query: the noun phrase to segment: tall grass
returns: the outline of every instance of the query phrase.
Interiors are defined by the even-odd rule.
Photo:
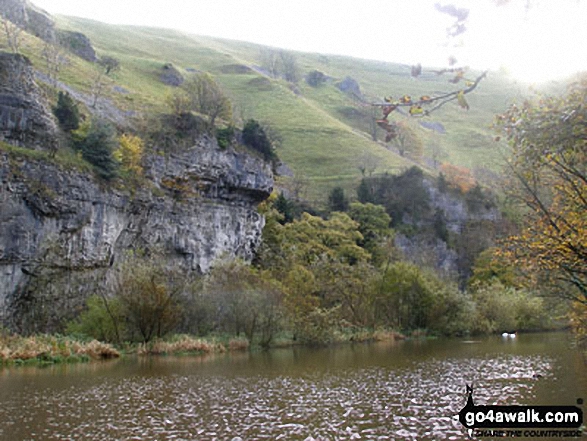
[[[35,361],[41,363],[53,363],[77,361],[86,361],[90,359],[103,359],[118,358],[121,354],[114,348],[111,345],[94,340],[87,342],[76,340],[70,337],[55,336],[47,335],[38,335],[26,337],[5,333],[0,333],[0,364],[21,363],[29,361]]]

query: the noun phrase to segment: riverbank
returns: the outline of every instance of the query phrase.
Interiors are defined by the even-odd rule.
[[[41,365],[63,363],[86,362],[92,360],[99,360],[119,358],[122,353],[111,345],[96,340],[84,341],[67,336],[51,335],[36,335],[27,337],[11,334],[0,334],[0,365],[21,364],[36,364]]]
[[[243,351],[255,349],[281,348],[309,344],[298,341],[287,335],[278,338],[268,347],[253,345],[245,338],[222,336],[203,338],[183,334],[175,335],[145,343],[126,344],[120,347],[96,340],[88,340],[78,336],[47,335],[43,334],[24,337],[14,334],[0,333],[0,366],[15,365],[36,365],[43,366],[52,364],[86,362],[97,360],[114,359],[125,355],[134,354],[141,356],[190,355]],[[323,346],[350,343],[357,343],[379,341],[402,340],[407,338],[398,332],[387,330],[362,330],[352,333],[340,334]]]

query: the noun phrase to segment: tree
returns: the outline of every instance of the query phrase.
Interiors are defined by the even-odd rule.
[[[134,253],[130,254],[127,261],[122,265],[116,281],[116,298],[120,303],[121,313],[125,319],[131,332],[138,332],[143,343],[147,343],[156,337],[160,338],[177,326],[180,315],[179,300],[183,287],[182,282],[187,278],[179,276],[176,271],[166,268],[163,258],[154,252],[148,256],[141,253]]]
[[[140,137],[128,134],[123,134],[119,139],[119,147],[113,153],[114,158],[120,163],[122,171],[130,174],[136,177],[141,176],[143,172],[142,163],[144,148],[144,142]]]
[[[348,210],[349,206],[348,200],[345,195],[343,187],[334,187],[331,191],[328,197],[328,206],[331,211],[335,211],[344,212]]]
[[[120,61],[117,59],[113,57],[107,56],[103,56],[105,57],[101,57],[98,61],[98,64],[103,67],[105,75],[107,75],[120,69]]]
[[[385,244],[389,244],[393,240],[394,232],[390,227],[391,219],[383,206],[369,203],[364,204],[356,202],[350,204],[349,215],[353,220],[359,224],[358,230],[362,234],[363,238],[357,243],[372,255],[372,261],[374,265],[379,266],[385,260]]]
[[[256,120],[251,119],[246,122],[242,133],[243,139],[243,143],[261,154],[266,161],[273,161],[276,157],[272,142],[262,125]]]
[[[187,78],[182,85],[182,90],[187,94],[189,105],[189,109],[200,113],[207,116],[210,127],[214,127],[215,121],[219,117],[229,121],[232,117],[232,106],[229,99],[227,98],[218,84],[210,74],[206,73],[200,73]]]
[[[416,158],[421,158],[423,151],[423,142],[416,132],[413,126],[404,121],[397,122],[397,135],[394,139],[394,143],[397,147],[401,156],[405,156],[406,152],[408,152],[412,156]]]
[[[281,71],[280,66],[279,56],[277,51],[267,48],[261,50],[260,56],[261,60],[261,65],[273,78],[277,78],[280,74]]]
[[[92,87],[92,91],[93,101],[91,106],[93,109],[96,105],[102,93],[104,85],[104,76],[108,76],[112,72],[119,70],[120,66],[119,60],[113,57],[107,56],[103,56],[98,62],[100,69],[96,69],[93,79]]]
[[[566,94],[560,97],[540,97],[536,100],[513,106],[504,114],[497,117],[497,122],[511,145],[512,153],[508,161],[512,181],[509,193],[527,207],[528,211],[524,221],[522,233],[510,238],[504,246],[506,253],[532,274],[542,274],[542,280],[566,285],[566,289],[558,290],[560,296],[571,299],[587,307],[587,123],[587,108],[584,103],[587,99],[587,77],[583,76],[570,86]]]
[[[23,30],[19,25],[12,21],[8,19],[5,13],[0,13],[0,18],[7,40],[9,47],[12,52],[16,54],[20,53],[21,34]],[[23,6],[22,11],[17,11],[17,13],[21,13],[23,18],[24,23],[27,19],[26,10]]]
[[[53,111],[58,120],[60,126],[64,131],[70,132],[79,128],[80,117],[79,114],[79,110],[76,103],[71,97],[69,93],[60,91],[58,94],[58,100],[57,104],[53,109]]]
[[[108,181],[114,179],[118,174],[118,163],[113,156],[113,152],[117,145],[116,141],[114,128],[108,123],[102,120],[94,120],[89,124],[81,127],[73,133],[74,137],[74,145],[82,154],[83,158],[93,165],[96,171],[100,177]]]
[[[45,62],[48,76],[53,87],[57,87],[61,67],[68,62],[68,58],[65,54],[63,47],[53,40],[52,42],[45,43],[42,53],[42,56]]]
[[[300,78],[300,70],[298,65],[297,58],[293,53],[285,51],[280,51],[279,55],[282,67],[285,80],[291,83],[297,83]]]
[[[259,271],[239,260],[225,261],[214,267],[207,279],[205,285],[205,290],[214,306],[216,326],[218,330],[234,333],[237,337],[243,332],[251,344],[258,335],[260,346],[268,346],[281,326],[283,287],[266,272]]]

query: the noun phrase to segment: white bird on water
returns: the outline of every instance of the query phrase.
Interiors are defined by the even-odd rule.
[[[505,332],[503,332],[502,335],[503,338],[516,338],[516,332],[511,333]]]

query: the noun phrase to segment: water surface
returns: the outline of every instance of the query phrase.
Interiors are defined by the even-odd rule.
[[[465,383],[474,383],[476,404],[506,404],[575,405],[577,398],[587,398],[587,373],[580,355],[566,334],[534,334],[506,340],[496,337],[474,340],[454,339],[347,345],[321,349],[292,348],[256,353],[241,353],[199,357],[128,358],[111,362],[55,366],[50,368],[16,367],[0,369],[0,440],[231,440],[237,436],[245,440],[456,440],[466,439],[465,432],[454,416],[465,404]]]

